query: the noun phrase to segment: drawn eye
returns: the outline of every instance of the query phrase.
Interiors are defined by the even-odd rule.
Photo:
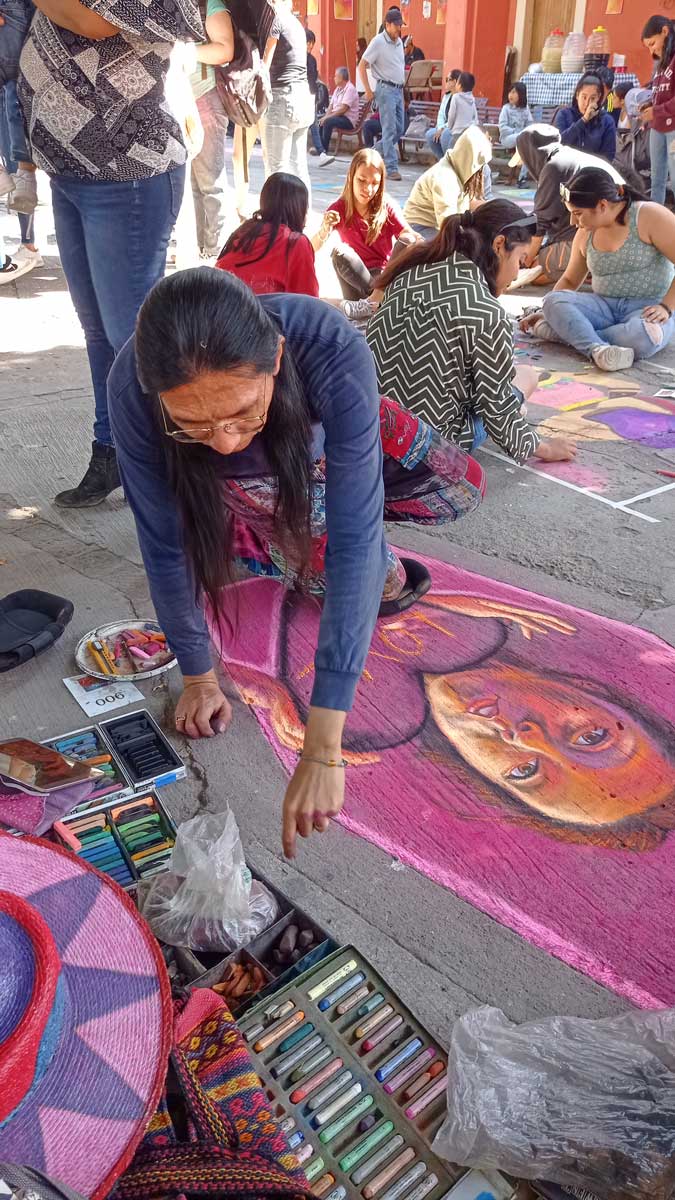
[[[519,764],[510,770],[504,778],[518,781],[529,779],[535,776],[539,769],[539,762],[538,758],[534,758]]]
[[[467,709],[469,713],[483,717],[491,718],[499,715],[499,705],[497,697],[482,697],[469,705]]]
[[[606,741],[609,736],[609,731],[605,728],[600,727],[587,730],[572,739],[574,745],[585,746],[596,746],[601,744]]]

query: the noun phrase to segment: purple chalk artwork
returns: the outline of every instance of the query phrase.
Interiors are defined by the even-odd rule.
[[[410,612],[378,622],[354,708],[346,728],[345,753],[351,765],[342,824],[453,891],[532,942],[644,1007],[675,1004],[675,956],[671,953],[675,867],[675,650],[650,634],[432,560],[425,560],[432,573],[432,592]],[[320,608],[316,602],[290,594],[271,581],[257,579],[238,585],[238,653],[228,651],[228,628],[220,628],[223,662],[283,763],[293,769],[311,691]]]
[[[587,419],[594,421],[600,421],[606,425],[616,434],[623,439],[657,449],[666,449],[675,448],[675,413],[663,413],[637,410],[629,407],[617,407],[598,415],[591,413]]]

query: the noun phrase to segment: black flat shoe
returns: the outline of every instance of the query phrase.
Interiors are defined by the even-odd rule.
[[[418,561],[405,558],[400,559],[406,571],[406,582],[399,596],[394,600],[383,601],[379,608],[378,617],[383,617],[400,613],[408,609],[422,598],[429,590],[431,586],[431,577],[425,566]]]

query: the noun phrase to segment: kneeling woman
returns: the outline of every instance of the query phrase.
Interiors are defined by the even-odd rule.
[[[303,232],[307,217],[309,202],[308,190],[302,180],[288,173],[278,172],[268,176],[260,194],[259,209],[232,234],[220,254],[215,267],[229,271],[247,283],[256,294],[291,292],[319,297],[319,287],[315,269],[313,245]]]
[[[542,442],[524,417],[521,406],[536,386],[537,374],[531,367],[514,368],[512,324],[497,298],[515,279],[529,248],[537,222],[508,200],[494,200],[471,212],[447,217],[436,237],[408,250],[387,268],[377,283],[385,295],[366,332],[375,359],[380,390],[406,404],[417,415],[467,451],[478,447],[488,436],[518,463],[533,455],[548,462],[574,458],[575,448],[560,437]]]
[[[649,358],[667,345],[675,331],[675,216],[664,206],[650,202],[636,203],[628,185],[618,185],[603,169],[585,168],[577,174],[563,194],[572,222],[578,226],[566,272],[543,302],[543,315],[532,314],[521,325],[536,336],[565,342],[593,361],[602,370],[613,371],[630,367],[635,359]],[[577,292],[590,271],[593,293]]]
[[[231,274],[201,267],[163,279],[148,295],[139,315],[135,337],[126,344],[111,370],[109,389],[113,428],[125,491],[133,512],[156,612],[184,675],[184,689],[176,710],[176,728],[195,738],[223,730],[231,712],[212,668],[204,605],[220,613],[222,585],[245,574],[264,575],[325,597],[314,667],[314,682],[302,753],[287,792],[284,807],[284,850],[293,854],[296,835],[324,829],[343,804],[342,731],[363,668],[377,616],[404,610],[429,589],[429,575],[418,562],[399,559],[384,539],[383,520],[439,525],[472,511],[480,502],[485,482],[479,465],[393,401],[380,399],[372,357],[363,338],[334,307],[297,294],[257,297]]]

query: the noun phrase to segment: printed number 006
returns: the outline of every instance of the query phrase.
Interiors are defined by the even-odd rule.
[[[96,703],[98,706],[102,706],[108,703],[112,703],[124,699],[124,694],[119,692],[114,694],[109,694],[103,697],[96,698]]]

